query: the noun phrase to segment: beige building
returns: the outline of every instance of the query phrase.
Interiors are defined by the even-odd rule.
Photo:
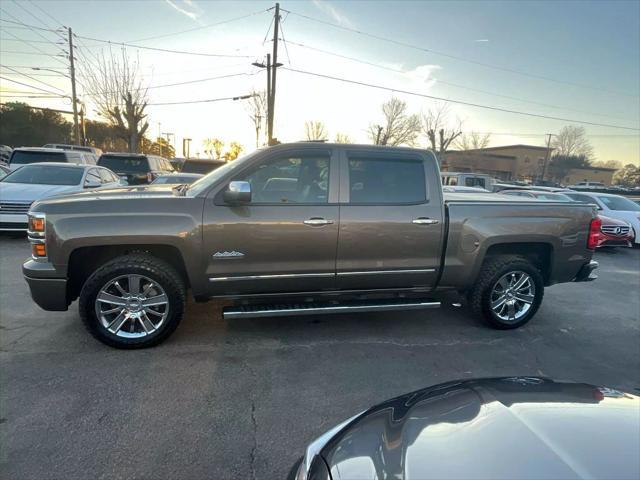
[[[566,185],[570,185],[585,181],[597,182],[601,182],[607,185],[611,185],[613,176],[616,171],[616,169],[601,167],[590,167],[588,168],[572,169],[568,175],[564,178],[563,183]]]
[[[532,181],[541,177],[548,154],[550,159],[552,152],[547,147],[527,145],[509,145],[511,146],[491,147],[482,149],[462,151],[449,151],[443,155],[441,167],[442,171],[459,172],[469,172],[486,173],[502,180],[511,181],[517,180],[524,181]],[[597,181],[610,185],[615,169],[596,167],[585,169],[575,169],[563,180],[563,184],[571,184],[580,181]],[[545,178],[548,179],[548,164],[545,173]]]

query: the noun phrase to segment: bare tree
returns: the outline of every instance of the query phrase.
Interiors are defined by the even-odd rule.
[[[328,134],[325,126],[323,122],[319,121],[305,121],[305,134],[306,140],[312,141],[317,140],[328,140]]]
[[[451,145],[453,141],[462,134],[462,121],[457,119],[454,126],[450,126],[449,115],[449,108],[446,103],[442,103],[422,114],[422,129],[429,142],[431,149],[439,155],[445,153]]]
[[[254,126],[256,134],[256,148],[260,147],[260,134],[267,121],[267,96],[265,90],[258,92],[254,91],[250,92],[252,96],[248,99],[246,104],[249,116]]]
[[[149,126],[145,111],[147,104],[147,90],[139,76],[139,60],[132,61],[123,47],[119,54],[110,50],[108,56],[104,51],[97,55],[95,64],[90,68],[84,70],[85,77],[84,81],[87,92],[92,95],[99,113],[114,127],[117,135],[126,141],[130,152],[138,152],[141,140]]]
[[[346,134],[338,132],[335,137],[335,143],[344,144],[348,144],[352,143],[350,137]]]
[[[584,127],[572,126],[564,126],[557,135],[554,136],[551,145],[554,150],[554,156],[569,157],[583,157],[588,161],[593,160],[593,149],[587,137]]]
[[[485,148],[489,145],[490,141],[490,133],[482,134],[475,132],[469,133],[463,133],[455,140],[454,145],[460,150],[476,150]]]
[[[370,124],[368,134],[370,138],[375,145],[386,145],[395,146],[404,144],[414,146],[421,127],[420,119],[417,114],[411,114],[407,113],[407,103],[396,98],[392,98],[381,106],[384,118],[384,125],[380,124]]]

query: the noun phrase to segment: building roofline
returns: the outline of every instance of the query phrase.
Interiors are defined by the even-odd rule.
[[[514,144],[516,145],[511,145],[492,147],[488,147],[481,149],[476,149],[472,151],[487,151],[504,149],[517,148],[523,148],[534,149],[544,151],[548,150],[546,146],[539,146],[520,144]],[[553,148],[550,149],[553,150]]]

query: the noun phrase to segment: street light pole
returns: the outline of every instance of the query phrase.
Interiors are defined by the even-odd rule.
[[[547,149],[544,162],[541,176],[540,180],[544,183],[544,179],[548,162],[549,162],[551,149],[550,145],[551,143],[551,138],[554,134],[547,134]]]

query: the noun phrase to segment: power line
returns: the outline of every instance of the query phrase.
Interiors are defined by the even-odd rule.
[[[30,30],[44,40],[48,41],[63,53],[67,56],[67,52],[63,49],[59,47],[57,43],[46,37],[37,30],[45,30],[56,33],[56,35],[61,35],[56,30],[46,29],[41,28],[36,26],[26,24],[22,22],[16,17],[7,12],[0,7],[0,11],[4,12],[7,15],[15,20],[15,21],[8,20],[4,19],[0,19],[2,21],[6,22],[15,23],[24,26]],[[52,58],[59,62],[64,63],[59,59],[52,55]]]
[[[581,120],[564,118],[526,112],[463,101],[444,98],[431,95],[418,93],[396,88],[389,87],[353,80],[328,75],[300,70],[287,67],[281,67],[286,70],[294,72],[342,82],[399,93],[442,101],[448,103],[460,104],[472,107],[485,109],[520,115],[574,123],[597,126],[637,131],[640,131],[640,128],[592,122]]]
[[[53,29],[49,28],[44,28],[32,25],[26,24],[24,22],[18,21],[13,20],[15,21],[0,18],[0,21],[9,23],[21,26],[21,28],[33,30],[38,30],[59,33],[58,30]],[[10,14],[3,10],[6,14],[17,20],[14,16]]]
[[[12,71],[32,80],[53,89],[63,92],[63,90],[55,86],[40,80],[31,76],[31,75],[21,72],[10,67],[5,66],[0,64],[0,67],[2,67]],[[8,79],[11,81],[13,80]]]
[[[69,97],[65,95],[60,95],[55,92],[54,92],[44,89],[37,87],[15,80],[1,76],[0,75],[0,79],[1,79],[24,86],[37,90],[61,97]]]
[[[205,29],[237,21],[257,15],[263,13],[267,12],[269,10],[260,10],[255,12],[214,23],[180,31],[158,35],[130,41],[130,43],[134,43],[141,42],[149,40],[153,40],[170,36],[178,35],[191,32]]]
[[[541,75],[501,66],[478,61],[439,51],[400,41],[355,29],[323,20],[318,19],[299,13],[282,9],[293,15],[309,20],[368,37],[387,42],[400,46],[413,49],[427,53],[444,57],[488,68],[507,72],[520,75],[573,86],[602,92],[606,92],[618,95],[633,97],[638,97],[638,94],[630,94],[579,83],[557,79]]]
[[[42,8],[35,2],[33,0],[29,0],[32,5],[33,5],[39,10],[56,23],[60,24],[63,28],[67,27],[49,13]]]
[[[196,100],[190,101],[166,102],[156,103],[148,103],[147,106],[177,105],[189,104],[200,103],[207,103],[223,101],[228,100],[241,100],[250,98],[254,96],[253,94],[248,94],[246,95],[209,99]]]
[[[129,43],[119,42],[113,42],[113,41],[78,35],[73,35],[77,38],[100,42],[112,45],[133,48],[155,51],[167,53],[202,56],[208,57],[231,58],[253,58],[249,55],[223,54],[185,51],[143,46],[135,45]]]
[[[598,112],[593,112],[540,102],[497,93],[463,85],[439,79],[434,79],[436,82],[445,85],[498,97],[560,110],[570,111],[592,115],[621,119],[623,117],[609,115]],[[378,68],[396,73],[406,75],[412,72],[387,66],[345,55],[335,52],[311,46],[297,42],[287,40],[284,45],[289,44],[324,54]]]

